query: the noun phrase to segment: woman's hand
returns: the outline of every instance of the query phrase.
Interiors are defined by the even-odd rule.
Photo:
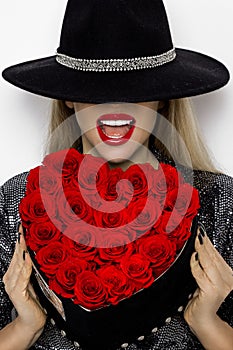
[[[14,322],[17,329],[21,329],[21,332],[33,342],[39,337],[43,330],[46,320],[46,316],[30,283],[30,277],[32,270],[32,263],[29,254],[28,255],[26,244],[23,236],[22,225],[19,230],[20,233],[12,260],[6,273],[3,278],[3,281],[5,285],[5,289],[17,311],[18,316]]]
[[[207,349],[215,350],[216,349],[233,349],[233,329],[226,323],[221,320],[217,315],[217,311],[224,300],[233,289],[233,271],[214,247],[202,227],[199,227],[195,244],[196,253],[195,251],[191,258],[191,267],[192,273],[198,284],[198,288],[189,302],[184,312],[184,318],[193,332]]]

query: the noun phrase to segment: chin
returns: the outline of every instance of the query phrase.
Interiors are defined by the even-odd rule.
[[[123,163],[126,161],[130,159],[120,158],[116,158],[115,159],[107,160],[111,163],[116,164],[120,163],[118,164]]]
[[[128,145],[125,144],[121,146],[110,146],[103,144],[101,146],[97,147],[97,150],[100,156],[105,159],[109,162],[116,164],[118,163],[122,163],[126,161],[129,161],[133,155],[137,150],[140,146],[138,144],[136,148],[134,143],[130,145],[128,142]]]

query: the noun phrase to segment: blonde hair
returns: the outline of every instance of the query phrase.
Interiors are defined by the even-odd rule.
[[[185,166],[190,166],[189,160],[191,160],[192,169],[207,171],[217,173],[222,173],[222,171],[215,166],[212,154],[204,141],[204,138],[200,130],[199,124],[194,112],[194,108],[190,98],[183,98],[165,101],[163,106],[158,112],[169,121],[175,128],[166,128],[163,122],[156,123],[156,134],[166,135],[166,147],[158,138],[154,137],[153,141],[157,149],[159,149],[163,155],[170,159],[174,159],[181,164]],[[51,153],[60,150],[72,147],[77,149],[82,145],[81,138],[75,138],[76,142],[72,142],[72,135],[76,134],[80,135],[80,132],[78,124],[76,120],[71,123],[63,123],[70,116],[74,114],[74,111],[66,106],[65,102],[60,100],[53,100],[48,135],[46,150],[46,153]],[[63,122],[62,133],[57,133],[57,137],[51,137],[62,122]],[[184,148],[180,142],[177,142],[177,131],[179,136],[186,146],[187,153],[184,152]],[[172,152],[167,151],[172,149]]]

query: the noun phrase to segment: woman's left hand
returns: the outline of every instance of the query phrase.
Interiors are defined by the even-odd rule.
[[[194,293],[193,297],[189,302],[184,312],[184,317],[193,332],[197,335],[199,331],[201,332],[205,327],[219,323],[220,320],[216,313],[223,301],[233,289],[233,273],[231,267],[227,264],[223,258],[214,247],[202,228],[198,227],[197,238],[196,236],[195,247],[196,252],[194,252],[191,258],[191,267],[192,273],[198,285],[198,289]]]

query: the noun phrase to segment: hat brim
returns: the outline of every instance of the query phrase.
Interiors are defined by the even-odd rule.
[[[154,101],[195,96],[207,93],[218,89],[226,85],[229,80],[230,76],[229,72],[225,66],[217,60],[201,53],[185,49],[176,48],[177,58],[169,63],[154,68],[123,72],[93,72],[81,71],[66,67],[56,62],[56,56],[52,56],[22,63],[6,68],[2,74],[4,79],[16,86],[29,92],[54,99],[91,103],[120,102],[133,102]]]

